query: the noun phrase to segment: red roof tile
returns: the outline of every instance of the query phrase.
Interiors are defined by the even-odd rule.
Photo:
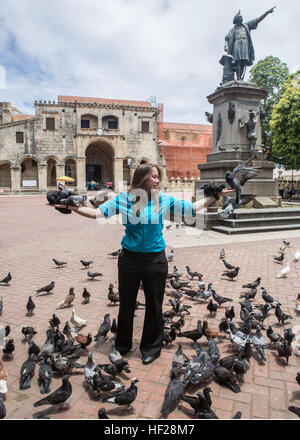
[[[127,106],[148,107],[152,107],[152,104],[150,102],[142,101],[125,100],[115,99],[96,98],[90,97],[68,96],[63,95],[59,95],[58,98],[58,102],[73,102],[77,101],[80,103],[96,103],[94,102],[101,104],[115,104]]]
[[[16,114],[15,114],[13,114],[12,117],[13,121],[21,121],[23,120],[35,118],[35,116],[33,115]]]

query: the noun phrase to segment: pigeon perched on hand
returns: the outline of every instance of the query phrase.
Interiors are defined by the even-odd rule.
[[[240,205],[240,198],[242,190],[242,186],[244,186],[248,180],[255,178],[260,173],[260,168],[253,167],[253,163],[251,159],[247,161],[242,163],[241,163],[234,168],[232,172],[227,172],[225,175],[225,179],[228,184],[232,189],[236,191],[236,198],[235,202]]]
[[[51,281],[51,283],[37,290],[36,291],[36,295],[38,295],[40,293],[44,292],[48,293],[52,293],[51,291],[54,289],[55,283],[54,281]]]

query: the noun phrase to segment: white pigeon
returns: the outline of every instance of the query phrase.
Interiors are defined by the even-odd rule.
[[[287,275],[290,271],[289,261],[287,264],[281,271],[277,276],[277,278],[286,278]]]
[[[76,315],[75,310],[74,308],[72,311],[71,319],[70,317],[70,321],[75,327],[75,331],[77,327],[81,327],[87,325],[87,321],[83,319],[82,319]]]
[[[299,260],[300,256],[300,251],[298,248],[294,255],[294,261],[297,262]]]
[[[245,334],[240,331],[237,331],[234,335],[230,329],[227,329],[226,332],[229,336],[232,343],[240,350],[241,350],[245,347],[246,343],[249,339],[249,335]]]

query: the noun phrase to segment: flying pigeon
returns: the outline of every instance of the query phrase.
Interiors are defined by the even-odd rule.
[[[253,167],[253,163],[251,159],[247,161],[242,163],[236,166],[232,172],[227,172],[225,175],[225,179],[228,184],[232,189],[236,191],[236,198],[235,202],[239,205],[240,203],[240,199],[242,188],[248,180],[255,178],[259,174],[260,168]]]

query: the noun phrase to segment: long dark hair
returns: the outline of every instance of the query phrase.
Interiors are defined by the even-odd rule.
[[[159,185],[158,189],[154,191],[155,210],[158,211],[159,209],[159,190],[163,184],[163,172],[160,166],[149,162],[146,162],[139,165],[135,170],[133,176],[132,182],[129,190],[129,194],[136,189],[144,189],[145,182],[150,175],[153,168],[155,168],[158,170],[159,180]],[[136,198],[135,205],[139,201],[139,197]],[[140,208],[137,206],[135,210],[136,211]]]

